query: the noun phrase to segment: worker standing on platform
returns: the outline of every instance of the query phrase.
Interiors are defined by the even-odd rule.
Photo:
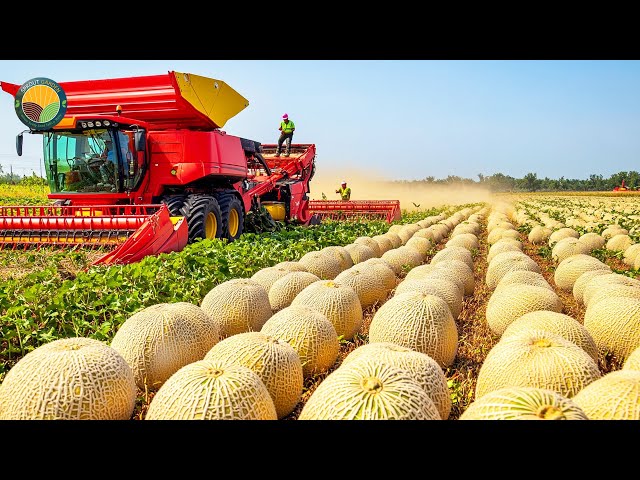
[[[335,192],[340,194],[341,198],[341,200],[346,201],[350,200],[351,191],[350,187],[347,186],[347,183],[344,179],[341,184],[341,187]]]
[[[286,146],[284,156],[288,158],[290,154],[291,144],[292,140],[295,129],[295,125],[293,121],[288,119],[288,114],[286,113],[282,116],[282,120],[279,127],[279,131],[281,132],[277,145],[277,150],[275,156],[280,156],[283,144],[286,140]]]

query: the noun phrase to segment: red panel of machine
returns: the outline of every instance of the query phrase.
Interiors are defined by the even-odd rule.
[[[151,183],[153,190],[161,185],[184,185],[210,175],[218,175],[228,177],[246,178],[247,172],[247,163],[239,137],[224,134],[219,131],[205,131],[179,130],[177,131],[150,131],[149,142],[151,147],[150,156]]]
[[[181,97],[171,73],[167,74],[120,78],[59,82],[65,93],[68,101],[67,116],[82,115],[113,115],[116,111],[116,106],[120,105],[124,116],[145,121],[161,128],[178,128],[182,126],[206,128],[217,128],[210,118],[198,111]],[[2,89],[14,95],[20,86],[1,81]]]

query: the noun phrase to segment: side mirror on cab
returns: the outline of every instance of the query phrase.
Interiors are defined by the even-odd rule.
[[[17,135],[16,140],[16,148],[17,154],[18,156],[22,156],[23,144],[23,133],[21,133]]]
[[[146,147],[146,131],[144,130],[137,130],[135,131],[134,142],[134,146],[136,150],[137,151],[145,151]]]

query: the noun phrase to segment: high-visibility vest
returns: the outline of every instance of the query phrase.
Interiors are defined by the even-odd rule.
[[[292,133],[295,128],[295,125],[293,121],[289,120],[286,124],[283,120],[280,125],[282,132],[287,133]]]
[[[348,187],[344,188],[340,187],[339,192],[343,200],[348,200],[350,197],[351,191],[350,187]]]

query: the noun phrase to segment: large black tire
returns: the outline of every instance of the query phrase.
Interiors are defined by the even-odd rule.
[[[185,200],[185,195],[173,195],[171,196],[164,196],[161,200],[161,202],[167,204],[169,211],[171,216],[182,216],[181,210],[184,204]]]
[[[221,212],[218,202],[214,197],[209,195],[194,194],[187,197],[181,209],[182,215],[186,217],[188,228],[188,239],[189,243],[195,242],[198,238],[203,239],[221,238],[222,228]]]
[[[226,238],[230,243],[240,237],[244,230],[244,208],[239,198],[235,195],[231,193],[223,193],[218,196],[218,201],[220,206],[222,222],[222,229],[221,238]]]

